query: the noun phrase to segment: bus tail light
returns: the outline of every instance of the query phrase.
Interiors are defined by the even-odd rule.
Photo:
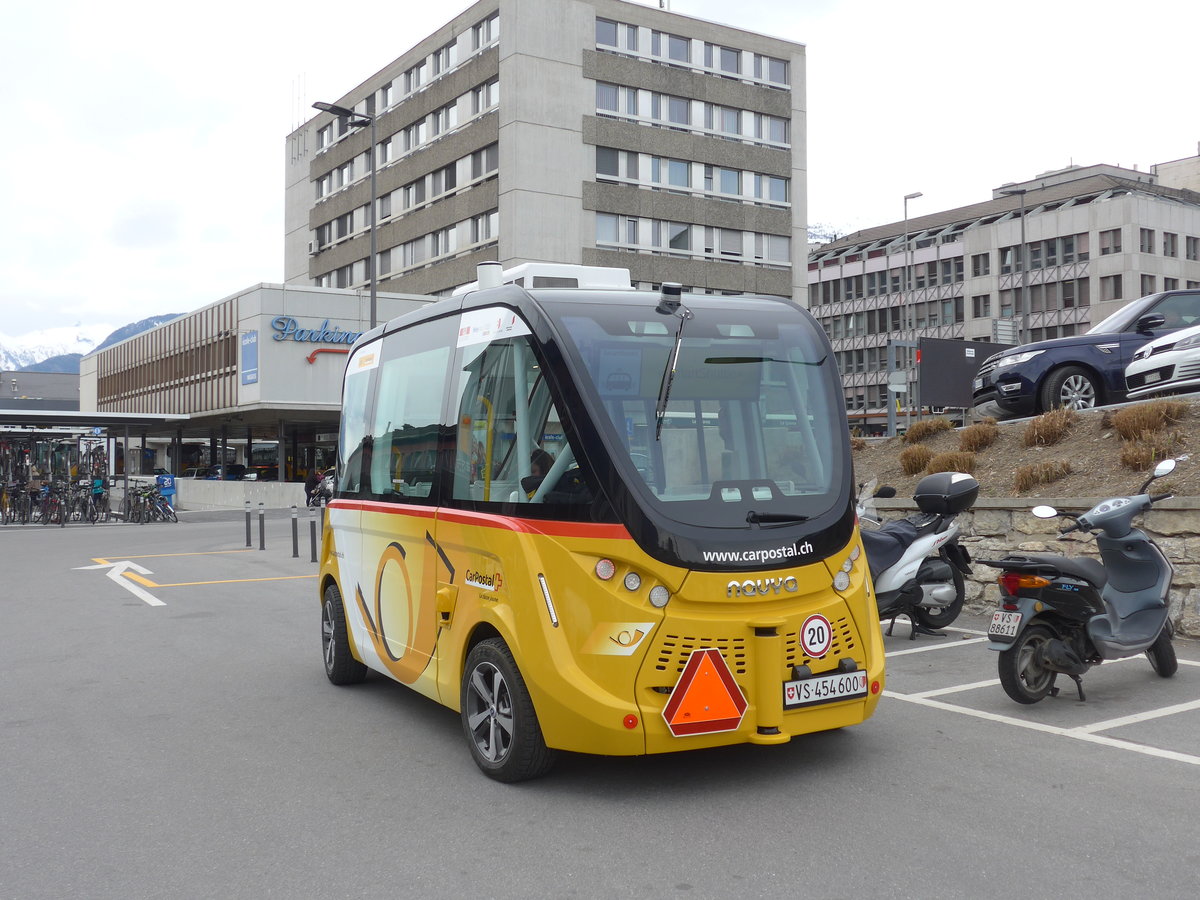
[[[598,578],[603,581],[608,581],[612,579],[616,572],[616,567],[613,561],[606,558],[602,558],[596,562],[595,569],[595,573]]]

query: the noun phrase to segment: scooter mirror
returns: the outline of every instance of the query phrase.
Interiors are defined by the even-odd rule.
[[[1058,513],[1057,509],[1051,506],[1045,505],[1040,505],[1033,508],[1031,511],[1034,516],[1043,519],[1048,519],[1057,517]]]
[[[1155,478],[1160,478],[1172,472],[1176,466],[1176,460],[1172,458],[1168,458],[1159,462],[1155,468],[1153,473]]]

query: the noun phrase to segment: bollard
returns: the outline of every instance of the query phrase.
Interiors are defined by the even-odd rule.
[[[265,550],[265,512],[263,502],[260,502],[258,506],[259,526],[259,550]]]
[[[291,508],[292,542],[292,550],[293,548],[292,558],[299,558],[298,541],[298,516],[297,507],[294,503]]]
[[[250,548],[252,545],[251,520],[251,504],[250,500],[245,500],[245,506],[246,548]]]
[[[323,533],[325,526],[327,501],[323,495],[320,500],[320,525]]]
[[[311,555],[311,562],[317,563],[318,559],[317,550],[316,507],[309,507],[309,524]]]

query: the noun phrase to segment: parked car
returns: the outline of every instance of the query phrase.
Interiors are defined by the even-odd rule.
[[[205,478],[208,480],[243,480],[247,468],[241,464],[232,464],[227,467],[216,465],[209,467]]]
[[[1134,300],[1081,335],[1020,345],[995,354],[984,361],[973,383],[973,404],[977,414],[1007,417],[1034,415],[1060,406],[1079,410],[1126,400],[1125,368],[1131,363],[1135,352],[1147,342],[1200,322],[1200,290],[1161,292]]]
[[[1200,390],[1200,326],[1194,326],[1150,341],[1135,352],[1133,360],[1126,369],[1127,398],[1131,400],[1164,393],[1173,393]]]
[[[181,477],[187,479],[203,479],[207,477],[208,471],[208,467],[194,467],[185,469]]]

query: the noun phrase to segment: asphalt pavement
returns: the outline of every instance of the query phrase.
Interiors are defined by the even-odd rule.
[[[546,778],[512,787],[489,781],[472,764],[456,714],[378,676],[350,689],[330,686],[321,667],[318,606],[304,511],[294,557],[288,511],[268,512],[261,551],[256,516],[248,548],[243,514],[183,514],[180,524],[0,528],[5,569],[0,690],[0,898],[499,897],[878,898],[1195,896],[1200,857],[1194,824],[1200,800],[1200,646],[1180,641],[1181,671],[1170,681],[1156,678],[1144,658],[1104,666],[1085,676],[1089,700],[1080,704],[1068,682],[1059,696],[1025,708],[1003,695],[979,616],[960,619],[946,637],[910,640],[902,623],[888,639],[888,688],[876,715],[862,726],[800,738],[780,747],[742,747],[632,759],[566,755]]]

